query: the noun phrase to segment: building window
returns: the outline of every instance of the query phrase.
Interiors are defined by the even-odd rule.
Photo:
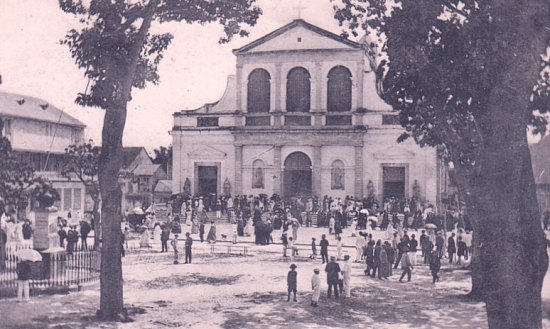
[[[328,81],[327,110],[330,112],[342,112],[351,111],[352,93],[352,83],[350,70],[343,66],[336,66],[329,71],[328,76]]]
[[[70,188],[64,188],[63,191],[63,210],[68,211],[70,208],[71,210],[72,202],[72,189]]]
[[[340,160],[336,160],[332,163],[331,170],[331,189],[334,190],[344,190],[345,188],[345,172],[344,163]]]
[[[76,210],[80,210],[82,206],[81,197],[82,199],[82,189],[80,188],[75,188],[73,192],[74,192],[74,198],[73,209]]]
[[[252,113],[266,113],[270,111],[270,76],[268,72],[264,69],[254,69],[250,74],[248,78],[247,93],[247,112]]]
[[[287,78],[286,101],[286,112],[310,112],[310,74],[304,67],[296,67],[289,71]]]
[[[218,127],[219,125],[219,118],[217,117],[198,117],[197,120],[197,127]]]
[[[256,188],[263,189],[264,187],[264,163],[263,161],[258,159],[253,162],[252,179],[252,188]]]

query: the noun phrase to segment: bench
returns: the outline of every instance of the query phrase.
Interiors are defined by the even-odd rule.
[[[211,254],[222,254],[235,255],[244,256],[248,255],[248,247],[246,246],[224,245],[219,245],[213,244],[210,246],[210,250]]]

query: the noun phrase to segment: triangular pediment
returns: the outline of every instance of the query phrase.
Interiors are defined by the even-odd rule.
[[[296,20],[241,48],[234,50],[234,54],[240,54],[261,52],[307,50],[332,49],[348,49],[350,50],[362,48],[359,44],[301,20]]]
[[[209,146],[204,145],[204,146],[199,147],[188,153],[188,157],[192,159],[222,159],[226,157],[228,155],[224,152]]]
[[[374,153],[374,158],[378,160],[384,160],[405,159],[412,159],[415,155],[415,153],[408,150],[404,148],[396,146],[392,146],[392,147],[380,150]]]

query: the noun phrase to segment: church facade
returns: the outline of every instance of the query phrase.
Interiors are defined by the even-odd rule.
[[[187,192],[193,194],[278,194],[284,196],[310,195],[340,197],[350,196],[359,197],[374,195],[380,201],[387,197],[408,198],[415,196],[435,203],[438,191],[438,173],[436,150],[429,148],[420,148],[412,142],[396,143],[397,138],[403,131],[392,108],[377,96],[375,76],[368,59],[360,45],[301,20],[296,20],[233,52],[237,59],[236,74],[228,77],[225,93],[219,101],[205,105],[195,110],[174,113],[173,142],[173,193]]]

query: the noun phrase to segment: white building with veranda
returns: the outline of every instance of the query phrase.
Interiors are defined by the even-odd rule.
[[[193,194],[223,194],[229,192],[233,195],[278,194],[284,196],[310,195],[340,197],[351,196],[361,198],[373,192],[379,201],[389,197],[410,198],[415,193],[425,200],[436,202],[438,191],[438,172],[436,150],[432,148],[420,148],[412,140],[397,144],[397,138],[404,130],[398,123],[396,112],[377,95],[375,74],[361,45],[298,19],[247,45],[233,51],[236,58],[236,74],[228,77],[225,93],[219,101],[207,104],[194,110],[173,113],[174,124],[171,134],[173,141],[173,193],[180,193],[187,189]]]

